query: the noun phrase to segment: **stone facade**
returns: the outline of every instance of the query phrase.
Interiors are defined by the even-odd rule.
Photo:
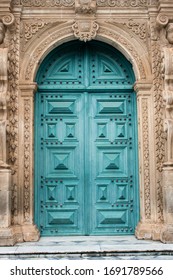
[[[33,122],[34,113],[33,104],[33,99],[37,86],[34,81],[39,65],[51,50],[65,42],[76,39],[87,41],[94,39],[105,42],[115,47],[132,63],[136,79],[134,87],[137,94],[138,112],[138,129],[140,200],[140,221],[136,229],[136,237],[140,239],[147,239],[160,240],[164,242],[173,242],[173,127],[173,2],[169,0],[42,0],[1,0],[0,5],[0,141],[0,245],[12,245],[20,241],[35,241],[39,239],[40,234],[33,220],[33,199],[34,193],[33,172],[34,168],[33,157],[33,141],[34,137]]]

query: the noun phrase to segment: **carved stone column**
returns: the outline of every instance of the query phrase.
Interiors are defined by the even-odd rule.
[[[163,171],[163,205],[164,223],[164,227],[161,233],[161,239],[163,243],[169,242],[173,242],[173,47],[166,47],[163,49],[164,57],[164,85],[163,96],[165,103],[165,116],[164,120],[166,136],[166,156]],[[173,41],[173,24],[172,28],[168,26],[168,30],[167,38],[172,45]]]
[[[155,157],[153,148],[154,144],[154,118],[152,104],[153,104],[152,87],[152,82],[143,80],[144,81],[138,81],[135,85],[135,91],[137,92],[138,110],[138,128],[139,150],[139,160],[140,164],[139,169],[140,174],[139,175],[140,207],[140,221],[136,229],[135,234],[138,239],[159,239],[158,225],[156,219],[156,191],[154,187],[156,185],[155,178]]]
[[[29,84],[20,84],[19,87],[21,92],[20,105],[20,114],[19,118],[20,120],[19,124],[20,134],[19,147],[20,145],[19,160],[19,165],[24,167],[19,172],[21,195],[21,199],[22,197],[20,208],[21,206],[21,221],[23,236],[24,241],[36,241],[40,238],[40,234],[37,228],[34,224],[33,211],[34,203],[33,199],[34,195],[33,168],[33,114],[33,99],[36,88],[36,84],[34,82]]]

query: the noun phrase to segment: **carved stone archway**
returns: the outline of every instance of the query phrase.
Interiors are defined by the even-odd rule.
[[[154,121],[153,110],[154,106],[150,66],[147,51],[141,43],[134,38],[131,38],[128,33],[115,26],[113,31],[110,24],[101,24],[97,34],[96,39],[112,45],[123,53],[133,66],[136,78],[135,91],[137,92],[138,108],[139,160],[139,164],[140,172],[139,176],[140,180],[140,222],[136,230],[136,236],[139,238],[148,238],[159,239],[161,227],[157,217],[157,202],[158,190],[156,189],[155,174],[155,154],[154,141],[149,141],[149,139],[154,139]],[[49,34],[43,32],[39,39],[39,43],[31,40],[24,54],[21,68],[20,87],[20,108],[19,119],[21,120],[19,129],[22,131],[19,142],[20,150],[20,165],[24,166],[24,170],[19,170],[20,185],[23,190],[22,208],[23,212],[21,221],[22,223],[23,239],[26,241],[39,239],[39,233],[33,222],[33,192],[34,188],[33,181],[33,171],[34,167],[33,160],[33,140],[34,136],[33,127],[33,120],[34,114],[33,103],[33,99],[37,86],[34,81],[37,70],[41,62],[50,51],[57,46],[65,42],[75,39],[71,27],[71,23],[60,25],[58,29],[55,26],[49,29]]]

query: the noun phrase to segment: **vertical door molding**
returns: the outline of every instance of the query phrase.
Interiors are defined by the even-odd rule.
[[[33,175],[33,115],[34,117],[33,110],[33,98],[37,87],[36,83],[31,83],[29,84],[21,84],[19,85],[21,93],[20,97],[19,124],[20,128],[19,151],[19,161],[20,161],[19,165],[24,168],[20,168],[19,172],[20,184],[20,209],[22,209],[21,221],[24,241],[37,241],[40,235],[38,229],[34,224],[33,217],[33,194],[34,190]]]
[[[155,145],[154,140],[154,111],[152,91],[152,82],[143,80],[136,82],[135,86],[135,90],[137,93],[137,99],[138,109],[137,107],[138,115],[138,129],[139,151],[139,178],[140,200],[140,221],[136,229],[136,237],[140,239],[159,239],[158,227],[157,226],[156,215],[157,211],[156,194],[155,169],[155,158],[154,149]]]

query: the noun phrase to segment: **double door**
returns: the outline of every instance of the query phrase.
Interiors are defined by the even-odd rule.
[[[35,133],[36,137],[35,146],[36,155],[35,160],[35,185],[36,191],[35,200],[35,220],[43,236],[54,235],[110,235],[133,234],[138,218],[137,155],[136,142],[137,138],[135,93],[130,89],[114,89],[107,87],[106,90],[88,87],[90,79],[88,74],[84,79],[86,84],[84,89],[76,86],[76,91],[73,87],[57,91],[46,87],[37,92],[36,103],[36,110],[37,118],[35,122]],[[88,48],[83,50],[85,57],[84,63],[89,73],[91,66],[86,58],[91,55]],[[105,74],[110,74],[106,63]],[[66,66],[67,70],[71,68]]]

